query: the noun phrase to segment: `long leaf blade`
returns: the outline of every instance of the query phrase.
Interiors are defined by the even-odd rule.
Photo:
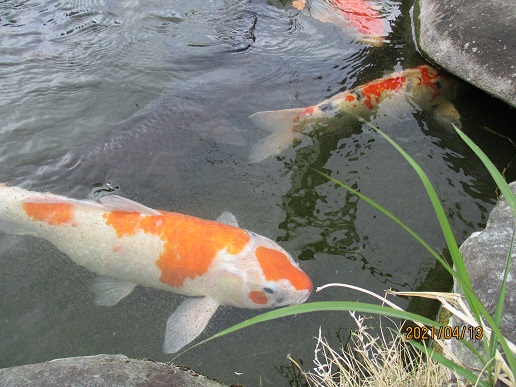
[[[454,129],[455,129],[459,135],[474,152],[484,164],[493,178],[512,211],[514,219],[516,219],[516,195],[512,191],[507,183],[499,171],[480,148],[463,132],[454,125]]]
[[[356,311],[364,313],[379,314],[396,318],[405,319],[420,322],[428,326],[439,327],[438,323],[434,321],[416,314],[400,310],[393,309],[389,307],[366,303],[346,301],[322,301],[290,306],[270,311],[259,315],[244,321],[222,331],[197,344],[200,345],[217,338],[255,324],[279,318],[306,313],[326,311]]]

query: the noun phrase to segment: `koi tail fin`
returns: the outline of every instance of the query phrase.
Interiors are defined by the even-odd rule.
[[[299,134],[294,131],[295,119],[303,112],[304,108],[298,108],[296,109],[289,109],[273,111],[266,111],[254,113],[249,117],[256,126],[273,133],[269,136],[258,141],[251,150],[249,161],[252,163],[258,163],[270,156],[277,155],[292,146],[293,141]]]

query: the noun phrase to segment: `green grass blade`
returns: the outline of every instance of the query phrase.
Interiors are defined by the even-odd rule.
[[[501,322],[503,315],[504,304],[506,292],[507,284],[508,277],[511,265],[512,259],[512,253],[515,241],[516,233],[516,226],[514,227],[512,237],[509,250],[506,261],[506,265],[505,267],[504,274],[495,311],[493,315],[493,319],[495,323],[499,326]],[[491,351],[490,356],[494,357],[497,345],[495,339],[497,336],[492,334],[490,345]],[[515,371],[513,368],[513,372]]]
[[[406,231],[415,239],[441,263],[450,274],[454,277],[458,276],[457,275],[446,261],[434,250],[416,233],[403,222],[398,218],[382,206],[373,200],[362,194],[358,191],[334,178],[318,170],[313,170],[316,172],[330,180],[339,185],[360,198],[384,214],[395,222],[399,225]]]
[[[471,287],[464,263],[461,258],[458,246],[443,208],[437,194],[425,172],[423,170],[410,155],[406,152],[393,140],[378,128],[371,124],[368,125],[377,132],[393,146],[408,162],[418,175],[424,186],[428,194],[439,222],[442,231],[452,258],[456,271],[468,286]]]
[[[259,315],[244,321],[222,331],[195,345],[195,346],[203,344],[214,339],[253,325],[258,323],[289,316],[306,313],[326,311],[354,311],[371,314],[378,314],[396,318],[405,319],[420,322],[428,326],[439,327],[438,323],[434,321],[416,314],[401,310],[397,310],[390,307],[366,303],[345,301],[322,301],[290,306],[270,311]]]
[[[471,148],[484,164],[493,178],[507,202],[513,214],[513,216],[516,220],[516,195],[512,191],[501,174],[481,149],[463,132],[454,125],[454,128],[466,144]]]
[[[441,257],[428,245],[419,236],[400,220],[395,216],[376,202],[345,184],[319,171],[315,171],[358,196],[369,204],[383,213],[397,223],[424,246],[446,269],[456,280],[467,296],[468,302],[471,305],[475,305],[475,309],[480,312],[488,322],[492,320],[490,315],[481,303],[472,290],[468,283],[464,282],[462,277],[455,272],[442,257]],[[483,342],[486,353],[489,353],[489,342],[485,339]],[[494,333],[499,340],[503,340],[505,339]],[[505,351],[509,346],[504,346]],[[459,253],[459,259],[462,260],[462,258]],[[480,317],[477,317],[477,321],[480,321]]]
[[[514,250],[514,247],[516,235],[516,224],[513,229],[513,233],[508,253],[507,254],[506,265],[504,271],[504,276],[501,287],[497,307],[493,317],[494,321],[499,325],[503,316],[503,308],[506,292],[508,277],[512,261],[512,254]]]
[[[444,267],[453,277],[464,291],[468,298],[468,302],[473,303],[477,306],[480,302],[472,290],[468,282],[464,281],[463,277],[454,271],[443,258],[436,253],[427,243],[405,224],[398,218],[383,207],[371,199],[343,183],[322,172],[316,170],[318,173],[346,189],[347,190],[356,195],[369,204],[387,216],[398,224],[412,236],[428,250]],[[459,258],[462,262],[462,259],[459,252]],[[479,322],[479,317],[476,318]]]
[[[456,241],[445,213],[435,190],[426,174],[410,155],[406,152],[388,136],[378,128],[369,122],[366,122],[367,125],[378,133],[396,149],[407,161],[417,173],[425,188],[429,197],[437,217],[452,259],[457,276],[453,276],[457,281],[463,290],[467,301],[477,321],[480,321],[479,304],[479,300],[474,294],[472,290],[470,281]]]
[[[425,173],[407,153],[389,137],[378,128],[368,122],[367,125],[377,132],[389,142],[409,163],[417,173],[426,189],[436,213],[454,264],[455,270],[463,283],[458,281],[465,295],[467,301],[477,321],[481,321],[480,313],[488,321],[495,335],[508,357],[511,357],[512,353],[507,351],[508,347],[504,337],[499,332],[498,325],[493,326],[493,321],[472,290],[468,275],[466,269],[450,226],[438,197],[429,180]],[[516,214],[516,201],[515,196],[509,188],[501,175],[483,152],[463,133],[459,129],[455,128],[458,133],[482,160],[499,186],[503,194],[507,196],[508,202],[514,214]],[[486,353],[494,354],[495,348],[494,339],[490,343],[486,340],[483,341]],[[511,370],[515,371],[516,362],[513,355],[512,359],[508,359]]]

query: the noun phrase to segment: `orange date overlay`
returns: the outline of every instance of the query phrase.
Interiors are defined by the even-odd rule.
[[[457,326],[453,327],[449,326],[429,327],[423,326],[424,327],[415,326],[413,327],[407,327],[405,333],[405,338],[408,340],[414,340],[443,339],[448,340],[453,338],[461,340],[459,339],[481,340],[483,337],[483,328],[480,326]]]

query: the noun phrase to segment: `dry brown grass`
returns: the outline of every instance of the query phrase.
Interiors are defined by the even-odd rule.
[[[331,347],[319,331],[314,359],[315,367],[310,371],[305,371],[291,358],[292,362],[301,369],[310,386],[340,387],[371,386],[387,387],[398,386],[423,386],[436,387],[452,385],[450,379],[450,371],[444,366],[406,345],[396,331],[391,329],[381,329],[380,335],[374,335],[369,332],[371,328],[365,325],[365,318],[350,312],[357,325],[357,330],[351,334],[350,343],[336,350]],[[459,383],[453,385],[464,386],[467,384]],[[386,338],[385,331],[389,332]]]
[[[409,350],[398,333],[391,332],[391,337],[387,341],[382,330],[380,337],[372,337],[363,323],[365,319],[352,315],[357,324],[358,329],[351,337],[352,345],[337,351],[333,350],[319,334],[314,361],[317,366],[314,371],[305,373],[307,380],[315,386],[402,386],[420,382],[425,383],[425,379],[416,379],[428,374],[430,384],[423,385],[436,386],[447,385],[464,386],[469,385],[464,378],[457,377],[450,369],[420,352]],[[482,322],[478,324],[460,294],[443,292],[396,292],[389,289],[384,297],[362,288],[347,284],[337,284],[333,283],[318,287],[316,291],[331,287],[343,287],[357,290],[375,297],[391,308],[401,310],[399,306],[387,299],[387,295],[431,298],[440,301],[443,309],[450,313],[464,325],[474,326],[482,325],[484,340],[490,340],[493,331]],[[494,365],[492,377],[508,386],[516,386],[515,376],[499,350],[495,350],[495,357],[482,369],[475,369],[463,364],[442,338],[433,340],[433,346],[458,366],[472,370],[478,376],[475,385],[482,380],[487,381],[487,365]],[[516,345],[506,339],[510,357],[516,353]],[[419,321],[414,321],[418,326],[424,326]],[[446,376],[444,381],[440,377],[444,372]],[[319,356],[324,356],[327,360],[320,359]],[[451,384],[450,380],[460,380]]]

